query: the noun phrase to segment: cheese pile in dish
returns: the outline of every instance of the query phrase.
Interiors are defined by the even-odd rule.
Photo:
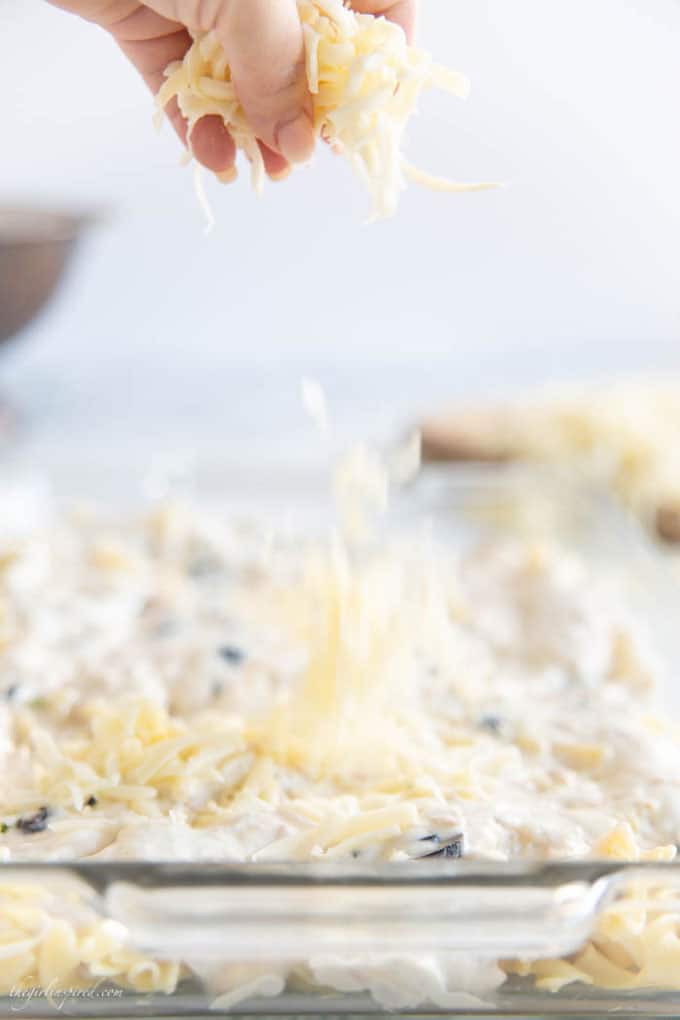
[[[408,45],[402,29],[388,20],[351,11],[341,0],[297,0],[305,38],[307,80],[312,97],[315,131],[347,158],[370,192],[373,219],[392,215],[409,178],[436,190],[463,191],[486,189],[495,185],[457,183],[434,178],[408,164],[401,153],[404,133],[422,91],[436,87],[461,97],[467,96],[468,84],[465,76],[436,65],[426,53]],[[213,33],[197,38],[183,60],[170,64],[166,71],[166,81],[156,96],[159,112],[175,97],[189,125],[189,140],[196,121],[207,115],[221,116],[236,145],[250,160],[253,187],[260,193],[266,176],[261,152],[236,94],[226,56]]]
[[[5,543],[0,551],[0,861],[153,860],[286,862],[312,860],[412,861],[440,857],[492,860],[611,858],[671,860],[680,829],[680,749],[676,727],[658,712],[654,687],[659,668],[640,628],[610,590],[558,550],[509,542],[459,551],[428,534],[395,535],[366,545],[361,556],[336,541],[265,541],[260,533],[194,507],[169,504],[128,520],[83,513],[68,515]],[[239,1002],[256,987],[278,995],[288,980],[371,992],[383,1006],[451,1005],[467,978],[455,960],[427,956],[396,967],[366,958],[359,968],[313,962],[204,970],[199,960],[174,965],[147,959],[125,944],[125,932],[77,902],[32,887],[0,886],[3,922],[0,992],[36,983],[36,975],[60,973],[69,988],[107,976],[122,987],[171,992],[182,973],[204,976],[222,1005]],[[644,919],[656,920],[660,910],[636,905],[596,943],[596,957],[504,966],[553,988],[570,981],[656,983],[658,973],[632,962],[651,952]],[[505,973],[493,962],[477,961],[474,980],[477,992],[500,985]],[[680,949],[663,923],[663,933],[667,985],[676,986]]]

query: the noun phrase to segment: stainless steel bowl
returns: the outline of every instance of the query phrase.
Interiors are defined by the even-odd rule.
[[[0,345],[18,333],[36,317],[51,298],[64,274],[80,236],[92,218],[87,215],[63,213],[37,207],[0,205]]]

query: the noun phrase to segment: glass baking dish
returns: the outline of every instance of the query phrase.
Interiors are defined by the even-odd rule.
[[[389,1012],[421,1016],[600,1016],[659,1017],[680,1015],[680,865],[615,861],[494,863],[445,859],[376,866],[363,864],[245,865],[109,862],[0,864],[0,1015],[99,1017],[374,1015]],[[519,535],[554,540],[598,566],[645,618],[671,668],[677,661],[673,622],[675,580],[638,526],[598,491],[579,488],[558,473],[522,468],[466,468],[428,471],[397,500],[390,525],[397,529],[425,521],[455,544],[482,541],[489,535]],[[263,477],[240,468],[198,464],[191,472],[149,472],[73,463],[35,471],[7,465],[0,488],[7,506],[29,483],[36,517],[52,504],[93,499],[120,506],[169,490],[189,493],[232,514],[268,519],[275,510],[280,527],[313,528],[327,520],[326,484],[317,478]],[[93,978],[64,980],[74,931],[84,950],[110,961]],[[18,954],[28,949],[36,928],[51,940],[35,974],[11,979]],[[625,941],[611,948],[623,918],[632,923],[647,952],[644,987],[636,980],[639,970]],[[610,945],[598,981],[573,980],[573,959],[582,952],[599,953],[605,941]],[[32,918],[23,947],[8,941],[9,919]],[[23,495],[16,527],[30,518]],[[126,979],[120,979],[122,957],[127,961]]]

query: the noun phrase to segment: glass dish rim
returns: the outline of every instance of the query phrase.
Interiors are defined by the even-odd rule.
[[[64,860],[0,862],[0,882],[3,874],[16,873],[25,875],[71,873],[94,879],[109,877],[155,879],[158,887],[197,884],[216,884],[215,879],[225,884],[317,886],[321,884],[363,886],[381,884],[397,888],[427,885],[465,886],[502,885],[511,888],[527,886],[551,886],[578,881],[592,882],[620,877],[631,878],[680,877],[680,858],[672,861],[630,860],[600,858],[568,859],[564,858],[503,861],[476,859],[429,861],[422,859],[405,862],[314,861],[273,863],[267,862],[182,861],[167,859],[88,860],[84,857]]]

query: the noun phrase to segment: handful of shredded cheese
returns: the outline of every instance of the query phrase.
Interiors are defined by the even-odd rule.
[[[297,0],[305,38],[307,79],[313,102],[314,128],[319,135],[344,154],[369,189],[372,205],[371,219],[391,217],[409,178],[437,190],[462,191],[490,189],[494,184],[463,184],[435,178],[409,165],[401,155],[404,132],[422,91],[437,87],[464,99],[469,87],[465,76],[436,65],[428,54],[408,45],[402,28],[382,17],[355,13],[338,0]],[[183,60],[171,63],[166,70],[166,79],[157,96],[158,115],[174,97],[189,126],[189,141],[196,122],[206,115],[221,116],[236,145],[250,160],[253,188],[260,193],[266,174],[260,149],[237,96],[225,52],[213,33],[197,37]]]

